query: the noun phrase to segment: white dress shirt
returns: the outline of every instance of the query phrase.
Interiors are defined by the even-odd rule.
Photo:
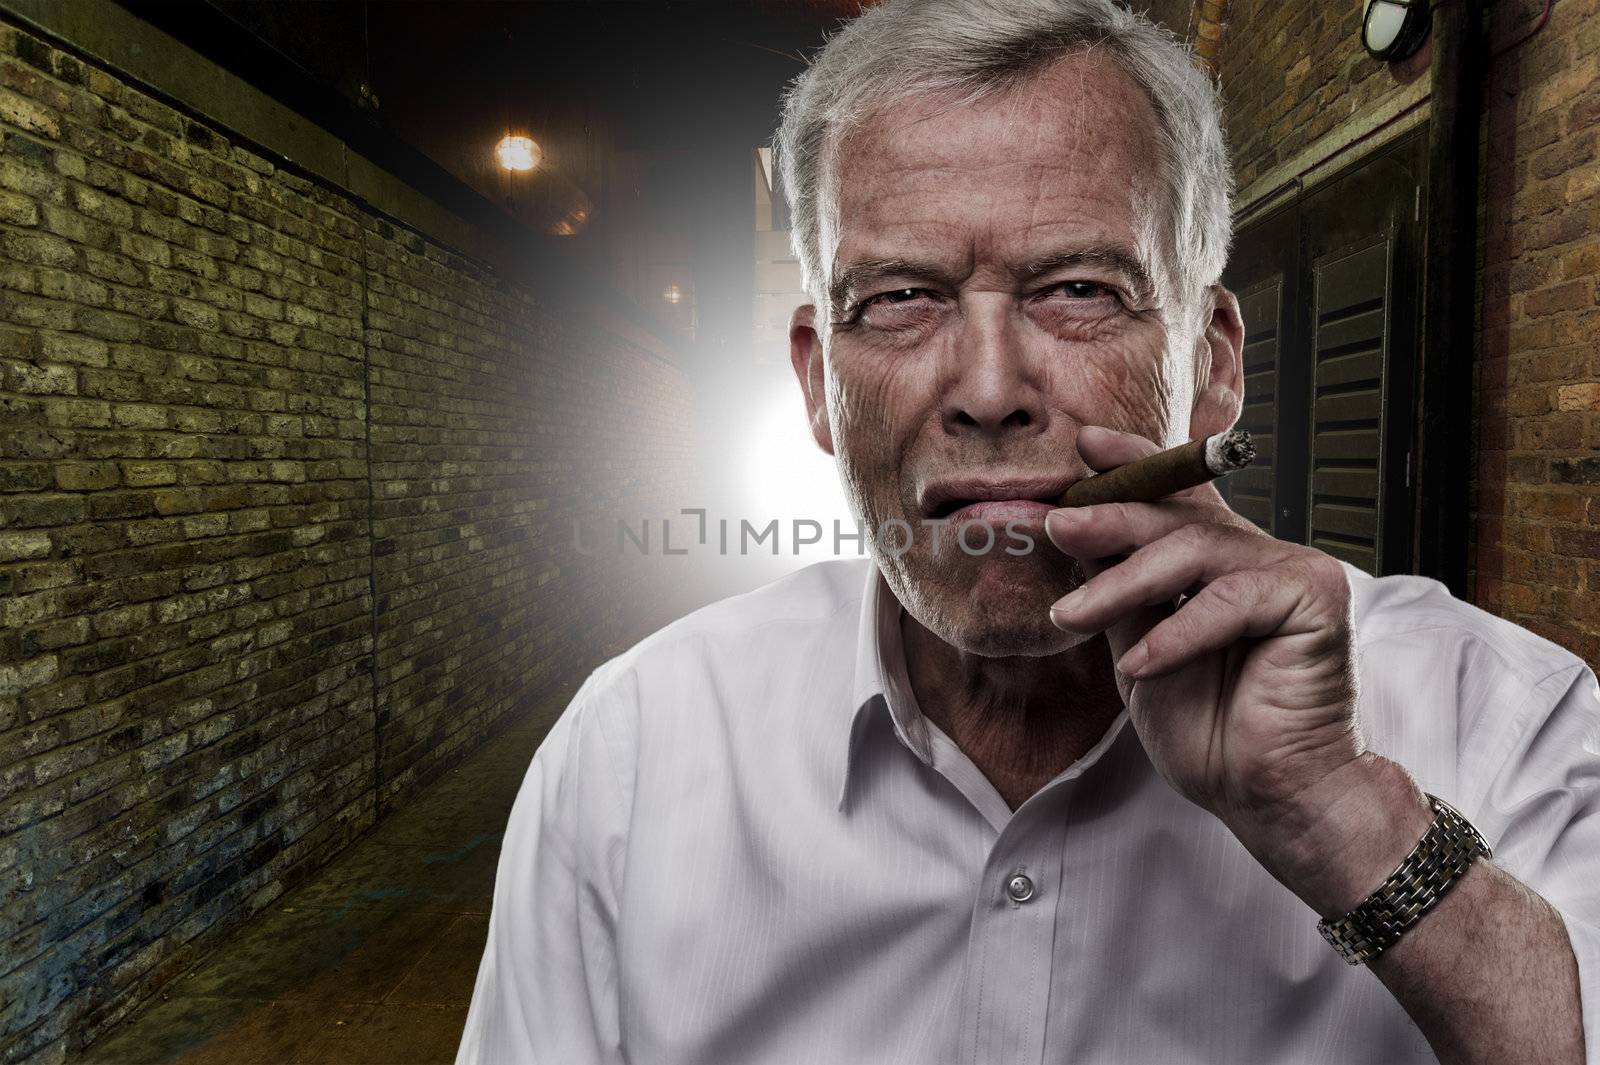
[[[490,927],[457,1065],[533,1063],[928,1065],[1434,1062],[1433,1054],[1399,1005],[1366,967],[1348,967],[1316,933],[1317,914],[1270,877],[1216,819],[1177,795],[1152,768],[1125,711],[1093,749],[1013,812],[974,764],[917,710],[901,651],[898,603],[870,559],[824,562],[683,617],[592,672],[537,752],[506,827]],[[1452,597],[1440,583],[1410,576],[1375,578],[1347,565],[1354,598],[1362,717],[1371,748],[1409,768],[1424,789],[1451,801],[1486,836],[1499,863],[1561,910],[1579,962],[1589,1063],[1600,1063],[1600,696],[1588,666],[1551,642]]]

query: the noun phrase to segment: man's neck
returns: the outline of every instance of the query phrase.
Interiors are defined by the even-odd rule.
[[[945,732],[987,777],[1012,810],[1095,746],[1122,709],[1108,645],[1102,635],[1058,655],[1043,657],[1016,656],[996,658],[970,654],[953,648],[904,612],[900,623],[908,677],[923,715]]]

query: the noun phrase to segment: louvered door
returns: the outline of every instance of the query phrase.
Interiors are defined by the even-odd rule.
[[[1238,296],[1245,329],[1243,406],[1238,424],[1258,439],[1260,458],[1254,467],[1228,477],[1225,496],[1236,511],[1279,538],[1309,544],[1375,574],[1412,572],[1414,499],[1409,464],[1416,433],[1413,405],[1419,336],[1422,138],[1412,133],[1239,230],[1224,281]]]
[[[1314,269],[1313,401],[1312,406],[1308,513],[1311,545],[1370,572],[1377,572],[1382,536],[1383,503],[1379,477],[1384,449],[1383,412],[1392,242],[1386,238],[1362,248],[1335,253],[1318,262]]]
[[[1244,402],[1238,426],[1251,432],[1258,456],[1251,466],[1228,477],[1230,503],[1235,510],[1269,532],[1275,531],[1276,499],[1276,433],[1280,409],[1278,387],[1283,279],[1278,273],[1239,298],[1246,334],[1243,356],[1245,389]]]

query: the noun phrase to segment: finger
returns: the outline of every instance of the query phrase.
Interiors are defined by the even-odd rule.
[[[1288,654],[1301,653],[1308,659],[1327,651],[1337,641],[1336,628],[1326,617],[1307,608],[1309,587],[1277,568],[1270,570],[1239,570],[1212,581],[1166,619],[1151,627],[1117,662],[1118,671],[1143,680],[1179,669],[1203,655],[1219,651],[1244,639],[1271,636],[1289,639]]]
[[[1157,452],[1162,449],[1156,443],[1139,435],[1096,425],[1087,425],[1080,428],[1076,441],[1076,446],[1085,463],[1095,470],[1102,472]]]
[[[1116,663],[1155,626],[1173,613],[1170,603],[1155,606],[1139,608],[1123,615],[1105,628],[1104,635],[1111,653],[1111,662]],[[1131,695],[1132,679],[1118,673],[1117,678],[1119,690],[1125,703]],[[1052,622],[1056,622],[1056,615],[1053,609],[1051,615]],[[1064,629],[1068,627],[1057,624]]]
[[[1093,559],[1131,552],[1186,525],[1204,522],[1243,528],[1243,521],[1222,502],[1189,496],[1176,495],[1152,502],[1110,503],[1056,509],[1046,513],[1045,530],[1052,543],[1065,554],[1080,559]]]
[[[1173,603],[1181,595],[1237,570],[1260,569],[1278,562],[1289,553],[1288,549],[1274,549],[1259,538],[1234,527],[1207,522],[1187,524],[1137,550],[1125,560],[1104,570],[1051,606],[1052,619],[1059,628],[1080,632],[1099,632],[1136,608]]]
[[[1113,663],[1120,663],[1125,659],[1131,648],[1137,646],[1154,628],[1174,614],[1170,604],[1141,608],[1113,623],[1105,632]],[[1128,704],[1132,696],[1133,684],[1138,678],[1124,672],[1119,666],[1113,670],[1124,705]]]

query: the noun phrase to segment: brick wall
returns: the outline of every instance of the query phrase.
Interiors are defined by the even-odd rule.
[[[655,625],[666,594],[569,551],[568,509],[595,496],[647,503],[685,484],[690,403],[684,378],[648,341],[554,309],[495,274],[354,201],[13,26],[0,24],[0,835],[0,1057],[48,1060],[112,1022],[227,930],[296,883],[531,701]]]
[[[1479,424],[1476,573],[1478,602],[1600,664],[1600,335],[1600,164],[1595,153],[1600,124],[1600,4],[1595,0],[1559,0],[1542,32],[1494,61],[1486,96],[1484,260],[1481,351],[1476,383]],[[1493,37],[1501,48],[1528,33],[1541,4],[1524,1],[1495,9]]]
[[[1363,0],[1324,0],[1314,3],[1283,3],[1278,0],[1231,0],[1218,61],[1225,102],[1225,119],[1238,187],[1247,196],[1256,182],[1276,166],[1291,161],[1325,137],[1352,126],[1405,95],[1407,88],[1385,65],[1373,61],[1359,44]]]

